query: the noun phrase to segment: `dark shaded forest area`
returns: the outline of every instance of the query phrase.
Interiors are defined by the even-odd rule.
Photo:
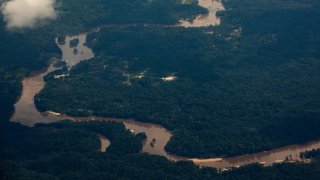
[[[1,122],[6,121],[10,118],[14,110],[13,104],[17,101],[21,92],[21,80],[32,72],[42,70],[47,67],[49,62],[52,57],[59,57],[60,51],[53,40],[56,36],[89,31],[102,23],[108,23],[123,24],[132,23],[132,19],[139,20],[139,23],[158,23],[175,24],[182,18],[191,18],[200,13],[206,13],[206,10],[196,5],[195,0],[192,4],[182,5],[175,0],[161,1],[147,5],[145,1],[141,0],[136,0],[129,3],[122,1],[117,1],[93,0],[88,3],[84,0],[70,1],[57,0],[57,6],[59,13],[58,18],[43,25],[39,24],[36,28],[28,29],[7,29],[4,20],[2,12],[0,16],[0,38],[1,40],[0,47],[0,112]],[[145,15],[158,6],[158,12],[157,16],[153,17]],[[116,21],[116,17],[120,17],[122,21]],[[126,6],[120,6],[120,4],[126,4]],[[156,17],[162,17],[161,21]],[[132,8],[134,6],[137,8]]]
[[[124,131],[123,125],[109,122],[80,123],[64,122],[47,125],[41,125],[31,128],[12,123],[0,127],[1,136],[0,141],[1,146],[0,151],[0,178],[9,180],[14,179],[115,179],[217,179],[221,180],[242,179],[280,179],[284,180],[301,179],[318,179],[320,165],[319,160],[319,151],[313,151],[305,153],[304,156],[313,159],[311,164],[278,164],[271,167],[264,167],[256,164],[239,168],[234,170],[218,174],[217,170],[210,168],[200,168],[196,166],[191,162],[183,161],[175,163],[169,161],[163,157],[137,153],[136,150],[128,152],[126,149],[128,148],[128,141],[141,147],[141,141],[132,141],[134,137],[128,132]],[[110,152],[103,153],[98,151],[100,145],[99,139],[96,132],[102,133],[104,128],[108,134],[112,128],[112,134],[117,135],[110,144],[118,143],[117,148],[122,154]]]
[[[137,0],[127,2],[120,0],[63,1],[57,0],[59,12],[58,18],[34,29],[7,30],[0,14],[0,179],[264,179],[318,179],[320,166],[318,150],[302,154],[307,158],[312,158],[312,164],[279,164],[266,168],[255,164],[223,173],[211,168],[200,168],[189,162],[171,162],[162,157],[139,153],[142,146],[142,135],[134,136],[126,130],[122,124],[106,122],[91,122],[75,123],[68,121],[45,125],[39,124],[31,128],[8,122],[14,110],[14,105],[21,93],[21,80],[32,72],[42,70],[48,65],[51,58],[60,56],[60,51],[53,41],[56,36],[84,32],[106,24],[116,24],[121,26],[108,27],[89,35],[87,44],[93,49],[96,55],[91,61],[82,62],[71,70],[69,77],[56,79],[52,76],[61,72],[54,72],[45,77],[47,82],[45,89],[36,96],[37,107],[42,111],[49,110],[77,116],[99,116],[133,118],[142,121],[158,123],[173,131],[173,136],[166,148],[171,153],[187,156],[207,157],[220,156],[231,156],[265,150],[289,144],[303,142],[319,138],[320,132],[320,73],[320,6],[318,0],[257,0],[222,0],[227,10],[218,13],[222,20],[222,24],[214,27],[196,28],[169,28],[161,25],[176,24],[181,19],[193,18],[200,13],[207,13],[205,9],[196,6],[196,1],[183,5],[177,0],[159,1]],[[111,144],[106,153],[99,152],[100,144],[97,133],[110,138]],[[162,77],[177,76],[175,81],[164,81]],[[130,27],[120,25],[137,24]]]
[[[132,118],[142,121],[158,123],[173,131],[174,136],[166,147],[169,152],[185,156],[198,157],[232,156],[266,150],[285,145],[318,139],[320,132],[320,101],[319,97],[320,87],[320,37],[318,33],[320,16],[319,4],[313,5],[311,1],[307,3],[296,1],[279,2],[265,1],[260,3],[249,1],[242,2],[229,1],[225,3],[226,11],[220,13],[223,18],[221,26],[204,28],[175,28],[143,26],[118,28],[114,27],[104,28],[100,32],[90,34],[88,43],[97,55],[93,60],[81,63],[72,69],[69,77],[58,79],[53,78],[54,73],[46,77],[47,83],[45,88],[36,98],[37,107],[41,110],[51,110],[77,116],[92,116]],[[167,82],[161,78],[172,75],[176,76],[178,80]]]

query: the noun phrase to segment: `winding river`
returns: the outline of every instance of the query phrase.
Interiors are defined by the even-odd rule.
[[[203,7],[207,9],[208,9],[208,14],[199,15],[193,20],[191,22],[187,20],[181,20],[180,22],[180,26],[185,27],[203,27],[213,25],[219,25],[220,23],[220,17],[215,14],[219,11],[225,10],[225,9],[221,1],[222,0],[198,0],[199,6]],[[184,0],[186,1],[188,0]]]
[[[11,119],[11,121],[20,123],[27,126],[33,126],[37,123],[47,123],[56,122],[65,119],[70,119],[76,122],[83,121],[110,121],[123,123],[127,129],[131,130],[134,133],[144,132],[147,136],[147,140],[144,142],[142,151],[151,154],[163,156],[173,161],[186,160],[190,160],[201,166],[220,168],[221,169],[229,167],[237,167],[253,163],[260,163],[266,165],[271,165],[274,163],[279,163],[289,158],[290,160],[297,161],[301,161],[299,154],[305,151],[320,148],[320,141],[315,141],[304,144],[287,146],[268,151],[229,158],[216,158],[202,159],[183,157],[172,155],[165,151],[165,146],[171,138],[172,133],[160,125],[140,122],[132,119],[107,118],[99,117],[73,117],[53,112],[38,112],[34,104],[34,97],[38,92],[42,90],[45,84],[43,77],[47,74],[57,69],[52,65],[45,70],[33,73],[32,75],[23,79],[23,88],[22,95],[19,100],[15,105],[15,113]],[[73,36],[67,36],[60,43],[56,38],[56,43],[62,52],[62,61],[65,61],[68,67],[71,68],[78,63],[85,60],[90,60],[94,55],[93,51],[85,45],[87,33]],[[210,12],[215,14],[217,10],[223,7],[220,1],[204,0],[199,0],[199,4],[203,3],[204,8],[205,7],[209,6],[209,15],[199,17],[191,23],[185,26],[187,27],[194,26],[194,27],[212,25],[217,25],[220,20],[214,19],[214,21],[204,20],[207,18],[212,18]],[[101,147],[100,151],[104,152],[110,144],[109,140],[103,136],[99,135],[101,142]]]

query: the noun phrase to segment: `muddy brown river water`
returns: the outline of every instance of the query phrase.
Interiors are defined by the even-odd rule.
[[[241,166],[252,163],[260,163],[266,165],[270,165],[274,163],[280,163],[289,157],[295,161],[301,161],[299,154],[305,151],[320,148],[320,141],[309,142],[304,144],[287,146],[263,152],[245,155],[229,158],[222,158],[216,157],[205,159],[200,159],[171,155],[165,151],[165,147],[172,136],[172,133],[160,125],[140,122],[138,120],[101,117],[72,117],[53,112],[38,112],[34,104],[34,98],[36,94],[42,90],[45,85],[44,76],[57,69],[51,65],[47,70],[35,73],[30,76],[23,79],[23,90],[22,95],[19,100],[15,105],[15,113],[11,119],[11,121],[20,123],[27,126],[33,126],[37,123],[47,123],[56,122],[65,119],[70,119],[76,122],[79,121],[112,121],[122,123],[134,133],[138,133],[143,132],[147,135],[147,139],[144,143],[142,152],[163,156],[173,161],[186,160],[190,160],[201,166],[220,168],[233,167]],[[70,68],[82,61],[91,59],[94,55],[92,50],[85,45],[86,39],[86,34],[79,34],[81,35],[70,36],[66,36],[63,43],[56,40],[56,42],[62,52],[62,59]],[[215,15],[217,11],[223,9],[223,6],[220,1],[204,0],[199,0],[199,4],[209,9],[209,14],[205,16],[200,16],[191,23],[181,22],[186,27],[194,26],[194,27],[220,24],[220,20]],[[104,152],[106,148],[110,145],[110,141],[103,136],[99,135],[101,142],[101,151]],[[78,43],[74,44],[70,44],[70,42],[78,39]]]
[[[203,27],[213,25],[219,25],[220,23],[220,17],[219,17],[215,14],[219,11],[225,10],[225,9],[221,1],[222,0],[198,0],[199,6],[203,7],[207,9],[208,9],[208,14],[200,15],[190,22],[186,20],[181,20],[180,22],[180,26],[187,27]]]

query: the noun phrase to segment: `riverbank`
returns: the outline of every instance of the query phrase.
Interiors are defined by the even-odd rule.
[[[42,122],[53,122],[68,118],[77,120],[82,121],[92,120],[97,121],[102,120],[120,122],[126,125],[127,129],[131,130],[135,133],[143,132],[147,132],[147,140],[143,148],[143,152],[147,152],[151,154],[154,154],[166,157],[172,160],[186,160],[191,158],[184,157],[172,156],[166,152],[164,148],[172,136],[172,133],[163,127],[156,124],[146,123],[140,123],[139,120],[135,121],[135,120],[109,118],[89,117],[81,117],[79,118],[60,115],[59,113],[52,113],[46,117],[40,116],[37,110],[33,111],[25,111],[26,109],[31,108],[35,108],[33,105],[33,99],[34,95],[40,91],[43,87],[45,83],[43,80],[45,74],[41,74],[41,76],[37,76],[33,77],[35,79],[26,78],[24,85],[24,93],[22,93],[27,95],[20,98],[22,102],[24,98],[29,100],[24,103],[26,108],[21,107],[17,103],[16,110],[17,114],[21,113],[23,115],[18,117],[13,116],[13,121],[20,122],[24,121],[24,123],[31,125],[39,121]],[[292,155],[290,147],[284,154],[279,157],[272,158],[268,164],[268,159],[272,153],[268,154],[262,158],[255,159],[250,156],[243,159],[240,158],[233,163],[233,164],[228,161],[223,159],[210,158],[208,159],[194,159],[195,162],[205,164],[204,166],[221,167],[240,166],[239,164],[253,163],[257,162],[269,165],[275,162],[278,162],[286,158],[291,155],[295,157],[298,156],[299,151]],[[83,54],[80,50],[74,51],[74,46],[73,48],[69,47],[70,41],[75,38],[70,38],[68,43],[66,45],[67,51],[72,53],[70,54],[76,56]],[[23,117],[33,118],[34,118],[34,122],[28,122],[29,120]],[[222,162],[222,166],[210,163]],[[257,156],[257,154],[253,154],[253,156]],[[36,115],[33,117],[32,114]],[[30,92],[32,93],[28,92],[28,88]],[[251,129],[254,131],[256,129]],[[313,146],[309,146],[313,148]]]

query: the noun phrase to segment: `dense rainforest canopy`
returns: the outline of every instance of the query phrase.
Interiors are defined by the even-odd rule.
[[[218,173],[215,169],[198,167],[189,162],[173,163],[162,157],[139,153],[142,145],[143,136],[135,136],[125,130],[122,124],[106,122],[92,122],[74,123],[67,121],[46,125],[40,125],[30,128],[8,122],[14,110],[14,104],[18,99],[22,89],[21,80],[32,72],[44,69],[52,57],[60,57],[60,52],[54,41],[54,37],[88,31],[109,24],[98,32],[90,32],[87,43],[97,55],[92,60],[83,62],[71,69],[70,76],[58,79],[53,78],[62,71],[52,73],[45,77],[47,83],[45,89],[34,98],[40,111],[51,110],[76,116],[100,116],[130,118],[160,124],[171,130],[174,135],[165,149],[172,153],[187,156],[207,157],[218,156],[231,156],[265,150],[289,144],[302,142],[320,138],[320,34],[320,4],[318,0],[222,0],[226,10],[218,13],[222,20],[222,25],[198,28],[168,27],[177,24],[180,19],[192,19],[198,15],[207,13],[206,9],[197,6],[197,2],[192,0],[185,4],[178,0],[134,0],[129,2],[121,0],[90,0],[92,1],[57,0],[58,17],[55,19],[31,29],[7,29],[1,14],[0,24],[0,179],[200,179],[317,179],[319,172],[319,151],[313,151],[303,155],[314,160],[310,164],[281,164],[266,168],[259,165],[252,165],[224,173]],[[111,144],[106,153],[98,152],[100,144],[97,134],[101,134],[110,139]],[[164,81],[162,77],[176,76],[175,81]]]
[[[88,43],[96,54],[94,59],[81,63],[72,69],[68,77],[57,79],[52,77],[62,72],[53,73],[46,77],[46,87],[36,98],[37,107],[42,111],[51,110],[75,116],[93,116],[131,118],[161,124],[173,131],[174,136],[165,148],[172,153],[192,157],[231,156],[261,151],[293,143],[298,143],[319,138],[320,130],[320,101],[319,97],[320,87],[320,38],[318,34],[320,17],[319,4],[313,2],[287,1],[286,3],[269,1],[258,2],[254,1],[225,1],[226,10],[221,14],[222,22],[221,26],[202,28],[191,28],[144,25],[129,27],[110,26],[102,29],[98,32],[89,34]],[[176,76],[176,81],[163,81],[162,77]]]
[[[199,168],[190,162],[184,161],[174,163],[167,160],[163,157],[139,153],[135,150],[127,151],[128,147],[127,141],[131,141],[129,146],[133,148],[135,143],[138,148],[141,141],[132,141],[134,137],[129,133],[124,131],[123,125],[107,122],[81,123],[80,124],[67,122],[57,123],[50,125],[41,125],[31,128],[12,123],[0,127],[1,138],[0,161],[0,178],[5,179],[113,179],[216,179],[278,179],[287,180],[298,179],[318,179],[320,166],[319,151],[306,152],[303,156],[313,159],[311,164],[278,164],[271,167],[264,167],[256,164],[239,168],[234,170],[222,173],[217,173],[217,170],[210,168]],[[103,153],[98,151],[99,145],[99,140],[96,132],[103,133],[104,129],[109,133],[110,127],[117,136],[112,139],[112,143],[117,143],[117,149],[121,154],[110,152]]]
[[[32,28],[14,29],[7,29],[2,12],[0,15],[0,37],[1,41],[0,46],[0,92],[1,118],[6,121],[11,115],[13,111],[13,106],[20,94],[21,90],[21,82],[22,78],[30,74],[31,72],[41,70],[47,66],[52,57],[59,56],[60,52],[54,41],[55,37],[74,33],[85,32],[97,27],[103,23],[124,24],[132,23],[133,18],[139,23],[154,23],[175,24],[181,19],[193,18],[200,13],[206,13],[207,10],[198,6],[195,0],[188,4],[181,4],[180,1],[173,0],[161,1],[157,1],[153,3],[148,3],[143,0],[136,0],[129,3],[122,1],[91,0],[90,3],[84,0],[78,1],[71,1],[57,0],[56,4],[58,11],[58,15],[56,19]],[[151,13],[150,11],[159,13],[155,16],[146,16]],[[156,6],[158,11],[152,11]],[[121,17],[121,21],[115,19]],[[123,7],[121,4],[127,4]]]

